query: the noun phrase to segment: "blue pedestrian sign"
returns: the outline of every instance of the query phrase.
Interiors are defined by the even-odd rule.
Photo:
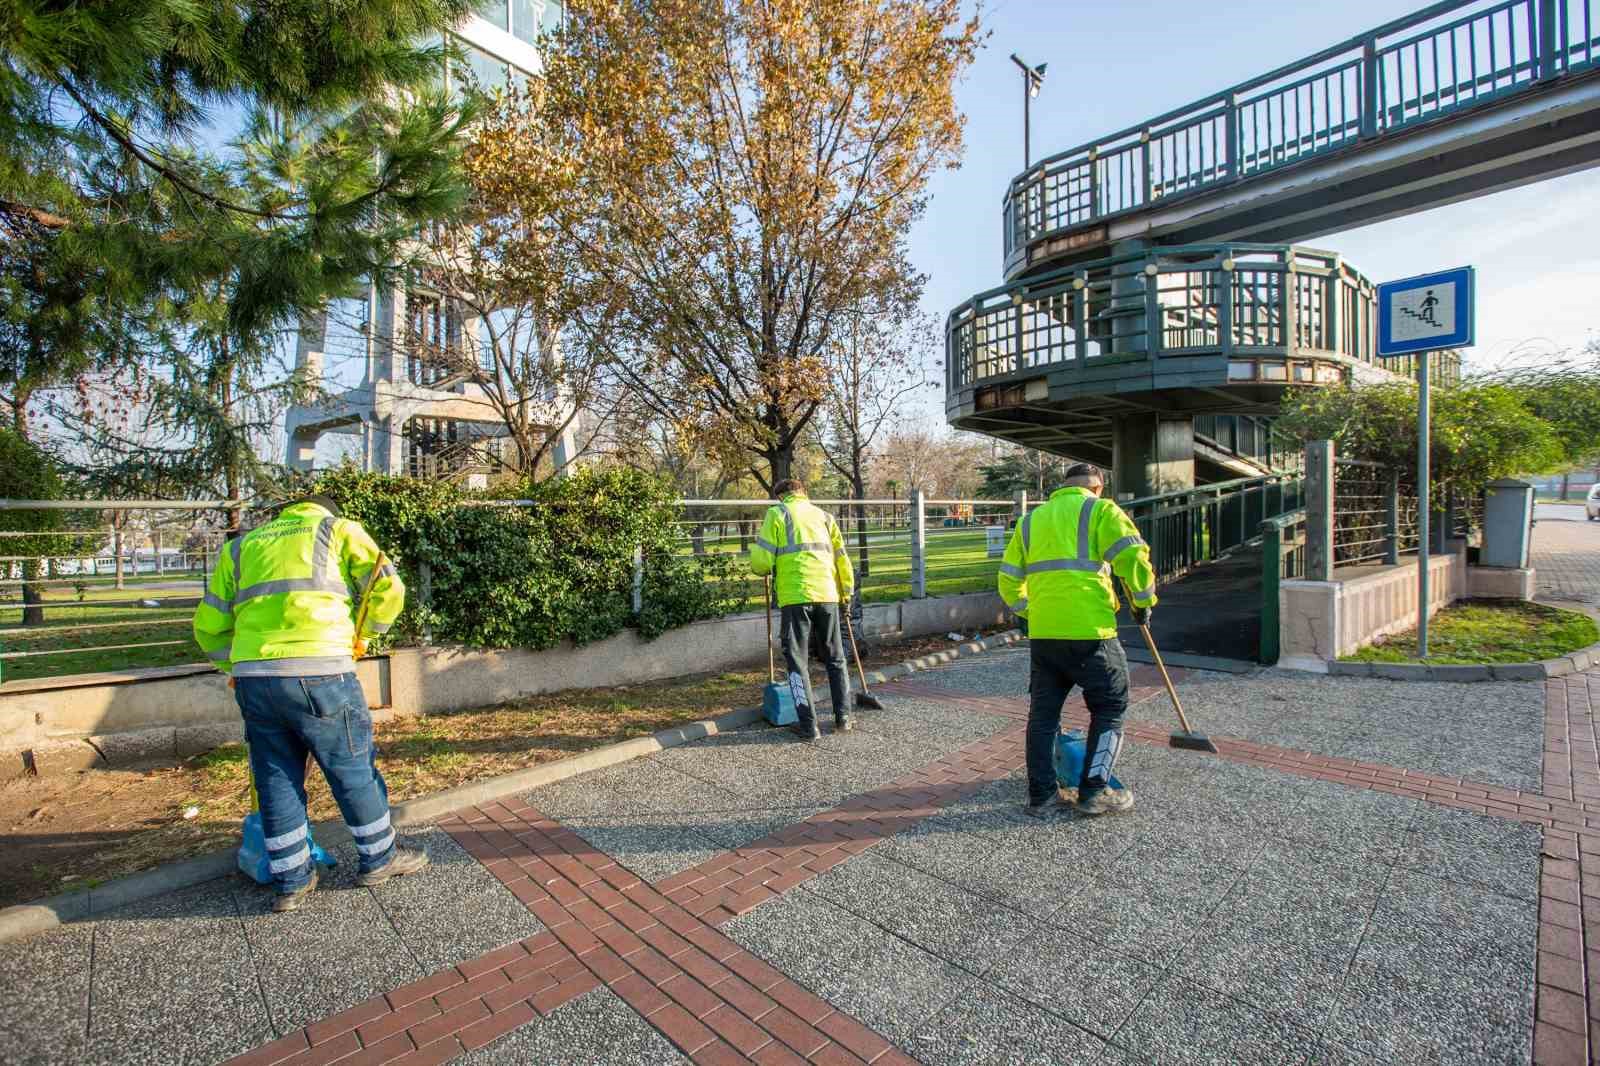
[[[1471,266],[1385,283],[1377,287],[1379,322],[1377,352],[1378,356],[1395,356],[1418,352],[1471,346],[1475,341],[1474,271]]]

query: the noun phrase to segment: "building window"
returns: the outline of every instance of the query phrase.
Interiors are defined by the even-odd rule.
[[[510,26],[508,19],[508,0],[485,0],[477,6],[477,12],[480,17],[494,26],[504,31],[509,30]]]

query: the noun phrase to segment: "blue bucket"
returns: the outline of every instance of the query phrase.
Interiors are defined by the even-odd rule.
[[[237,856],[237,865],[240,870],[259,884],[267,885],[273,882],[265,841],[260,812],[255,810],[244,818],[242,839]],[[309,827],[307,838],[313,862],[332,868],[337,862],[311,838]]]
[[[774,726],[790,725],[799,722],[792,691],[786,683],[773,682],[765,686],[763,697],[763,713],[767,722]]]
[[[1077,789],[1081,780],[1086,754],[1086,733],[1082,730],[1073,730],[1057,736],[1054,762],[1058,787],[1066,789]],[[1109,781],[1110,787],[1121,789],[1123,786],[1113,773]]]

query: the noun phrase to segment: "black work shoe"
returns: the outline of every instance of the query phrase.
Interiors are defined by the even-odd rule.
[[[298,910],[309,894],[318,888],[319,878],[319,872],[314,862],[310,879],[304,886],[290,892],[275,896],[272,908],[275,913],[283,913]]]
[[[385,883],[392,878],[404,876],[421,870],[429,865],[430,860],[426,852],[420,848],[406,845],[396,846],[392,860],[383,867],[360,875],[357,880],[357,884],[362,887],[375,887]]]
[[[855,724],[852,718],[847,714],[840,714],[834,716],[834,726],[835,732],[847,732],[851,731],[855,728]]]
[[[798,722],[789,727],[791,733],[808,742],[820,739],[821,735],[820,729],[814,720],[810,723]]]
[[[1086,816],[1095,816],[1108,813],[1124,813],[1134,810],[1134,801],[1131,789],[1108,787],[1086,800],[1080,800],[1074,805],[1077,813]]]

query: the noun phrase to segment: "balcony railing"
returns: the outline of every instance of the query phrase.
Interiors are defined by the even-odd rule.
[[[1222,244],[1163,247],[1076,265],[981,293],[954,310],[947,319],[947,393],[979,384],[1034,377],[1048,368],[1074,367],[1084,373],[1121,363],[1148,363],[1171,357],[1230,356],[1228,379],[1231,383],[1327,384],[1341,380],[1347,364],[1366,363],[1403,375],[1415,371],[1410,359],[1378,360],[1375,354],[1376,310],[1373,284],[1333,253],[1283,245]],[[1459,356],[1435,360],[1437,380],[1448,384],[1459,375]]]
[[[1041,160],[1013,180],[1003,201],[1005,262],[1011,268],[1030,244],[1043,238],[1327,154],[1357,143],[1522,92],[1559,76],[1600,67],[1600,0],[1448,0],[1147,122]]]

